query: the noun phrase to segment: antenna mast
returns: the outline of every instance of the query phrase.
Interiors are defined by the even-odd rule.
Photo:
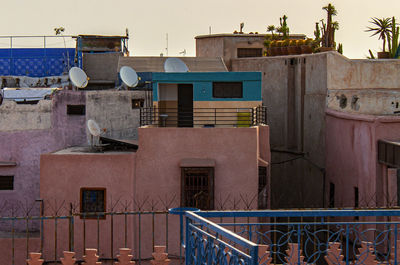
[[[168,33],[166,33],[166,55],[168,58]]]

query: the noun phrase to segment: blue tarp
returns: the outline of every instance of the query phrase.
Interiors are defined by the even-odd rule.
[[[15,48],[11,49],[0,49],[0,76],[11,76],[9,75],[18,76],[40,77],[49,76],[58,76],[69,71],[68,67],[77,66],[82,67],[82,57],[79,53],[75,62],[75,48]]]

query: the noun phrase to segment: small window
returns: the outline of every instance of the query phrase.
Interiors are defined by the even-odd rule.
[[[216,98],[242,98],[243,96],[243,87],[242,82],[213,82],[213,97]]]
[[[267,167],[263,166],[259,166],[258,169],[258,208],[261,209],[267,209],[268,206],[267,203],[268,196],[266,188],[267,188]]]
[[[262,48],[238,48],[237,51],[237,56],[238,58],[255,57],[262,57]]]
[[[67,105],[67,114],[70,115],[85,115],[85,105]]]
[[[357,208],[359,207],[359,191],[358,187],[354,187],[354,207]]]
[[[182,207],[193,207],[198,208],[202,210],[214,210],[214,168],[192,168],[186,167],[181,169],[182,173],[181,178],[181,203]]]
[[[329,196],[329,208],[334,208],[335,206],[335,185],[334,183],[330,183]]]
[[[13,190],[14,188],[14,176],[0,176],[0,190]]]
[[[106,189],[104,188],[81,188],[80,209],[81,213],[89,213],[84,217],[87,218],[93,218],[97,219],[99,215],[99,217],[99,218],[104,219],[106,215],[102,214],[100,215],[94,213],[104,213],[106,210]],[[83,216],[80,217],[83,218]]]
[[[132,99],[132,109],[135,109],[144,107],[144,99]]]

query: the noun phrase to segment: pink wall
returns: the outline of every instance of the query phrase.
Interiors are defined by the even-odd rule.
[[[389,188],[387,183],[393,180],[388,180],[387,167],[377,162],[377,144],[379,139],[396,140],[400,140],[400,117],[392,116],[375,116],[343,113],[331,110],[326,110],[326,170],[327,174],[326,189],[326,200],[329,201],[329,182],[335,183],[335,207],[354,207],[354,187],[359,187],[359,207],[388,206],[385,198],[387,193],[393,193],[392,189]]]
[[[133,179],[135,163],[135,153],[128,152],[90,153],[71,153],[65,154],[45,154],[41,156],[40,194],[45,202],[45,215],[55,216],[55,210],[59,209],[58,215],[68,215],[71,203],[79,213],[80,187],[93,187],[106,188],[107,211],[111,211],[114,204],[118,206],[114,211],[121,211],[120,202],[131,201],[132,195]],[[109,216],[104,220],[99,220],[100,242],[100,254],[110,256],[111,228],[111,217]],[[118,248],[124,247],[124,233],[125,225],[123,216],[117,216],[113,218],[114,238],[114,253],[118,253]],[[55,225],[54,220],[45,221],[45,241],[44,254],[46,258],[53,257]],[[68,220],[58,220],[57,226],[58,236],[58,255],[62,255],[62,250],[68,250]],[[76,216],[74,220],[75,249],[78,258],[82,256],[83,246],[83,220]],[[97,248],[97,220],[86,220],[86,248]],[[133,248],[132,241],[132,218],[128,216],[128,247]]]
[[[128,211],[166,211],[167,209],[180,206],[181,181],[180,160],[187,158],[211,159],[215,161],[215,209],[232,209],[257,208],[258,182],[258,168],[259,158],[270,163],[269,134],[269,126],[247,128],[139,128],[139,148],[137,153],[77,153],[62,151],[57,153],[42,155],[41,164],[40,196],[48,203],[46,210],[58,208],[54,205],[64,203],[64,215],[71,201],[78,208],[80,187],[107,187],[107,204],[111,205],[111,199],[120,201],[114,210],[123,212],[121,201],[129,203]],[[166,215],[160,215],[142,214],[139,221],[138,217],[128,219],[128,228],[129,242],[128,247],[132,247],[137,255],[140,241],[142,258],[151,256],[154,230],[154,245],[165,245],[167,240],[166,235]],[[169,254],[179,255],[179,217],[172,215],[168,215],[168,232]],[[106,219],[100,221],[101,238],[100,255],[110,254],[110,216]],[[86,247],[97,247],[97,221],[86,221]],[[79,258],[82,254],[83,244],[83,223],[79,218],[75,218],[75,249]],[[59,255],[62,249],[68,249],[68,222],[59,220],[57,230],[61,236],[58,241]],[[45,222],[45,241],[47,249],[46,257],[55,255],[50,251],[54,243],[54,220]],[[114,242],[123,242],[124,222],[122,218],[114,217]],[[119,247],[123,247],[118,243],[114,243],[114,255]],[[141,234],[139,239],[139,229]]]

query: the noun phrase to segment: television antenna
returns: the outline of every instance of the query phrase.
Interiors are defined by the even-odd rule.
[[[164,71],[167,72],[189,72],[189,68],[187,66],[181,59],[172,57],[167,59],[166,60],[164,63]]]
[[[128,66],[124,66],[120,68],[119,74],[121,79],[124,84],[128,87],[136,87],[138,84],[140,79],[134,69]]]
[[[184,57],[186,54],[186,49],[182,50],[184,51],[179,52],[180,55],[181,53]]]
[[[86,74],[83,70],[77,67],[72,67],[69,71],[69,77],[74,86],[75,86],[78,88],[84,88],[88,85],[88,81],[89,79]]]

